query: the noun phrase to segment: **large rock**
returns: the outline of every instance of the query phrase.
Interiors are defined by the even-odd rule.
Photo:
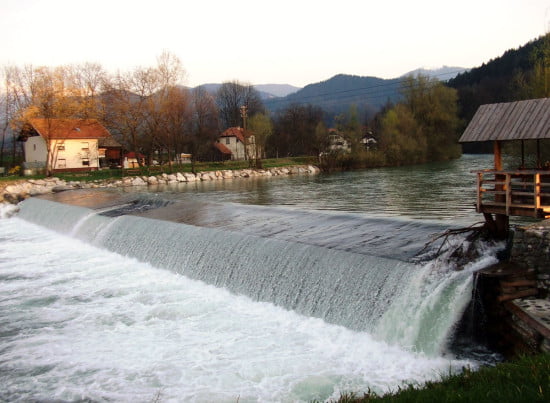
[[[179,182],[187,182],[187,181],[186,177],[181,173],[180,172],[176,173],[176,180]]]
[[[52,192],[57,193],[70,190],[74,190],[74,187],[64,184],[59,184],[61,185],[57,185],[52,188]]]
[[[140,177],[136,177],[131,181],[131,185],[134,186],[145,186],[147,183]]]
[[[187,182],[194,182],[198,180],[197,176],[194,175],[196,174],[190,173],[185,173],[184,175],[187,180]]]

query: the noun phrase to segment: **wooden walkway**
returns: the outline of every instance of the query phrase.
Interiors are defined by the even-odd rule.
[[[477,197],[476,208],[477,212],[487,214],[497,214],[509,216],[523,216],[539,218],[550,218],[550,171],[544,170],[522,170],[510,171],[482,170],[473,172],[477,174]]]

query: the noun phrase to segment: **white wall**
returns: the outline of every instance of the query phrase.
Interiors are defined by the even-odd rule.
[[[245,155],[245,151],[244,144],[239,140],[235,137],[220,137],[220,143],[225,145],[232,153],[232,160],[244,160],[246,156]],[[254,136],[250,136],[248,140],[248,148],[249,158],[255,158]]]
[[[46,160],[47,152],[46,143],[41,136],[34,136],[28,138],[24,145],[24,149],[26,162],[35,163],[41,163],[45,164]]]
[[[99,160],[98,139],[72,139],[70,140],[52,140],[52,165],[53,169],[90,169],[99,168]]]

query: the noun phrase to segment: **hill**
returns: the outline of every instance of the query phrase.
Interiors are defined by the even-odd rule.
[[[443,66],[438,68],[430,68],[422,67],[409,72],[403,75],[403,76],[414,75],[412,76],[421,75],[428,76],[442,81],[446,81],[451,79],[455,77],[459,74],[468,70],[462,67]]]
[[[301,88],[286,84],[261,84],[259,85],[255,85],[253,86],[259,93],[262,100],[273,99],[273,98],[284,97],[299,90]],[[215,94],[218,90],[222,84],[220,83],[207,83],[199,86],[211,94]]]
[[[309,85],[298,91],[283,98],[272,99],[264,101],[266,108],[273,112],[283,109],[292,104],[309,104],[318,106],[324,109],[329,118],[348,111],[351,105],[355,104],[360,112],[370,117],[379,110],[389,101],[394,102],[400,98],[400,79],[383,79],[375,77],[367,77],[339,74],[325,81]]]
[[[261,93],[268,94],[272,97],[284,97],[288,95],[297,92],[302,88],[286,84],[262,84],[253,86]]]
[[[544,97],[549,96],[548,89],[544,90],[544,85],[537,83],[537,67],[546,66],[547,71],[550,67],[550,33],[515,49],[508,50],[501,56],[460,74],[448,81],[448,85],[458,90],[459,100],[462,115],[461,117],[467,122],[471,119],[480,105],[491,103],[516,101],[524,99]]]

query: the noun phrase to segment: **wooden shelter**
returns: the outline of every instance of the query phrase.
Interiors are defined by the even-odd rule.
[[[474,172],[477,176],[477,195],[476,208],[479,213],[483,213],[487,223],[496,235],[502,237],[507,236],[509,216],[526,216],[540,218],[550,218],[550,166],[541,162],[540,141],[544,139],[550,139],[550,98],[544,98],[506,103],[489,104],[480,106],[459,141],[463,143],[492,141],[494,152],[494,168]],[[516,170],[503,170],[502,155],[502,143],[509,141],[521,141],[522,160],[521,164]],[[537,166],[525,167],[524,144],[526,140],[537,141]]]

